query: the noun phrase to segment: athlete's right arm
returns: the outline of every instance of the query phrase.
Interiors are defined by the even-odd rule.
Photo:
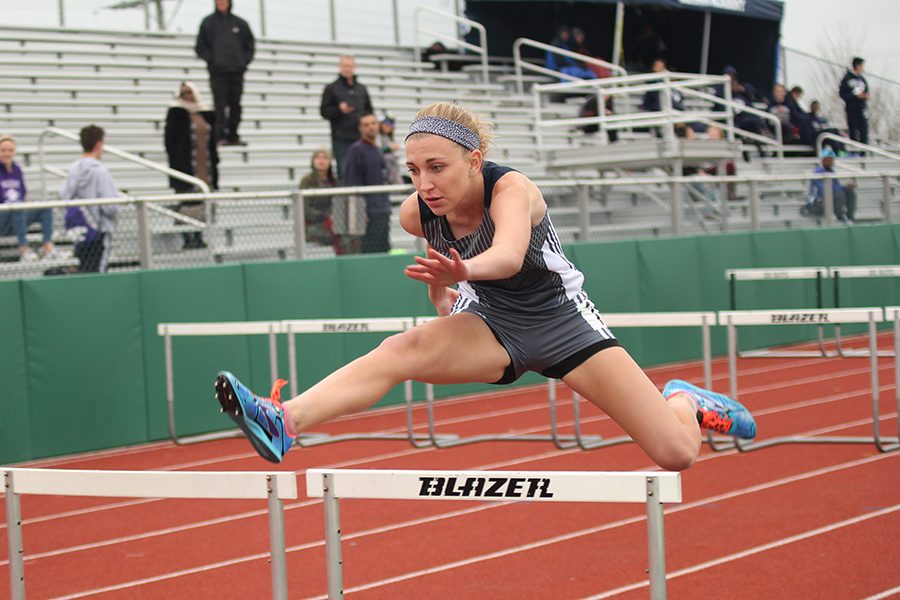
[[[418,195],[414,191],[401,205],[399,218],[402,228],[409,233],[417,237],[424,238],[424,233],[421,225],[418,202]]]

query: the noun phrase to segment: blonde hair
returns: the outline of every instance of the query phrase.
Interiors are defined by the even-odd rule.
[[[493,139],[492,124],[484,120],[467,108],[453,102],[439,102],[427,106],[418,111],[415,117],[417,119],[428,116],[433,116],[445,118],[465,127],[476,133],[479,139],[479,149],[485,156]]]
[[[16,144],[16,140],[15,139],[12,135],[6,134],[0,134],[0,143],[6,142],[8,141],[14,144],[15,145]]]

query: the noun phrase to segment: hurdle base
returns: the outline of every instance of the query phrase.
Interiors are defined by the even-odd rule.
[[[886,452],[900,449],[900,437],[882,437],[877,439],[873,436],[823,436],[817,437],[785,436],[754,442],[746,443],[736,440],[735,445],[740,452],[748,452],[785,444],[874,444],[881,452]]]
[[[416,434],[411,436],[408,434],[380,434],[351,433],[338,435],[318,434],[301,440],[294,444],[304,447],[316,446],[346,441],[396,440],[405,441],[433,441],[432,436],[425,434]],[[451,443],[460,437],[455,434],[437,435],[437,439],[443,443]]]
[[[245,437],[243,432],[238,428],[221,431],[190,436],[183,436],[171,435],[170,438],[176,445],[189,445],[197,443],[240,437]],[[323,433],[304,433],[296,438],[303,441],[315,439],[328,435]]]

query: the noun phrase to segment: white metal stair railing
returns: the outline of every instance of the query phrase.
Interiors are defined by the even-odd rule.
[[[516,82],[516,91],[520,94],[524,93],[523,71],[526,70],[555,78],[576,82],[584,81],[580,78],[544,67],[525,60],[522,56],[522,46],[530,47],[557,55],[575,59],[581,62],[605,68],[626,77],[627,71],[623,67],[597,58],[571,51],[527,38],[519,38],[514,41],[513,48],[514,66]]]
[[[614,130],[653,126],[665,126],[663,130],[666,141],[674,139],[674,124],[696,121],[712,124],[723,129],[729,141],[733,141],[738,136],[772,147],[778,157],[783,158],[783,139],[779,121],[775,115],[732,101],[727,76],[703,75],[673,72],[663,72],[588,80],[573,79],[567,83],[537,84],[533,86],[535,132],[539,155],[543,152],[542,129],[548,127],[575,127],[587,125],[596,125],[603,129]],[[597,95],[599,107],[605,107],[605,98],[610,97],[642,95],[653,91],[659,92],[661,97],[660,110],[653,112],[631,112],[623,114],[606,115],[604,110],[599,110],[596,117],[577,117],[558,119],[544,119],[542,115],[543,100],[542,94],[578,93]],[[775,138],[770,138],[734,126],[734,116],[741,112],[751,114],[771,123]],[[672,94],[674,90],[722,108],[722,110],[674,110],[672,103]],[[709,93],[706,89],[724,85],[725,98]]]
[[[414,13],[414,21],[416,62],[422,64],[422,56],[420,34],[427,34],[441,40],[447,41],[452,44],[479,54],[482,70],[482,81],[488,90],[489,80],[488,56],[486,30],[483,25],[475,21],[427,6],[416,6]],[[421,23],[421,14],[427,12],[451,20],[457,25],[465,25],[479,32],[479,44],[468,43],[457,36],[452,36],[424,27]]]

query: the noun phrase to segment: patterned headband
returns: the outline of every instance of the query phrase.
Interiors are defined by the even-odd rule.
[[[437,135],[450,140],[470,150],[477,150],[480,146],[480,139],[477,133],[470,129],[450,119],[437,116],[424,116],[413,121],[410,126],[409,133],[406,137],[407,140],[411,135],[418,133],[427,133]]]

